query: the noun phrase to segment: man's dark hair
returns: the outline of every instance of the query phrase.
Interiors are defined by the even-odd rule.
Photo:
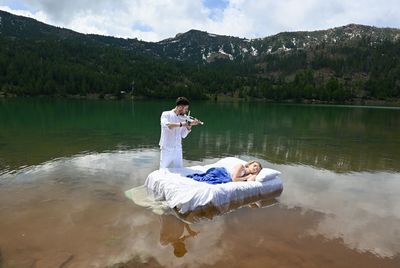
[[[187,98],[183,97],[178,97],[176,100],[176,106],[184,105],[183,106],[189,105],[189,100]]]

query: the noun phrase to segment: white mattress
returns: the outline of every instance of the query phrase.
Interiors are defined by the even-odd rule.
[[[145,182],[147,189],[158,199],[165,200],[168,206],[176,209],[181,213],[185,213],[207,205],[221,206],[233,201],[241,200],[250,197],[281,191],[283,188],[282,180],[277,176],[270,180],[263,182],[254,181],[240,182],[231,182],[223,184],[217,184],[215,185],[196,181],[186,177],[186,175],[198,172],[203,172],[212,167],[225,167],[230,173],[236,163],[244,163],[244,161],[233,157],[227,157],[211,165],[199,166],[195,166],[178,169],[162,169],[154,171],[149,174]]]

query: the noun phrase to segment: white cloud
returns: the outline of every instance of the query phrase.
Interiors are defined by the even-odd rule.
[[[20,5],[8,5],[10,1],[0,1],[0,8],[10,12],[35,18],[47,23],[68,28],[85,33],[96,33],[100,34],[143,39],[149,41],[156,41],[174,36],[177,32],[185,32],[191,29],[197,29],[220,34],[251,38],[262,37],[284,31],[325,29],[352,23],[356,23],[386,27],[400,27],[400,19],[398,15],[400,11],[400,5],[394,0],[372,1],[351,0],[347,1],[287,0],[278,1],[266,0],[230,0],[223,10],[209,9],[202,0],[123,0],[119,1],[99,0],[88,0],[84,1],[74,0],[67,1],[37,0],[19,0]],[[146,25],[148,30],[144,30],[134,25]],[[15,8],[19,6],[27,7],[25,10]]]

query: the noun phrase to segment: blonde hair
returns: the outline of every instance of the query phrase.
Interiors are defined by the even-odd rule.
[[[252,160],[248,162],[245,164],[245,167],[249,167],[251,164],[255,163],[259,165],[261,171],[262,167],[261,163],[255,160]]]

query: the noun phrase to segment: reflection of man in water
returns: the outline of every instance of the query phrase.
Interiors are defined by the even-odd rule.
[[[196,236],[199,232],[194,231],[190,228],[188,224],[183,222],[174,216],[172,215],[162,215],[160,218],[160,225],[161,223],[160,232],[160,241],[161,245],[165,246],[169,244],[173,245],[174,251],[174,255],[177,257],[181,257],[185,255],[187,251],[184,242],[184,240],[192,236]],[[188,234],[184,236],[185,228]]]

